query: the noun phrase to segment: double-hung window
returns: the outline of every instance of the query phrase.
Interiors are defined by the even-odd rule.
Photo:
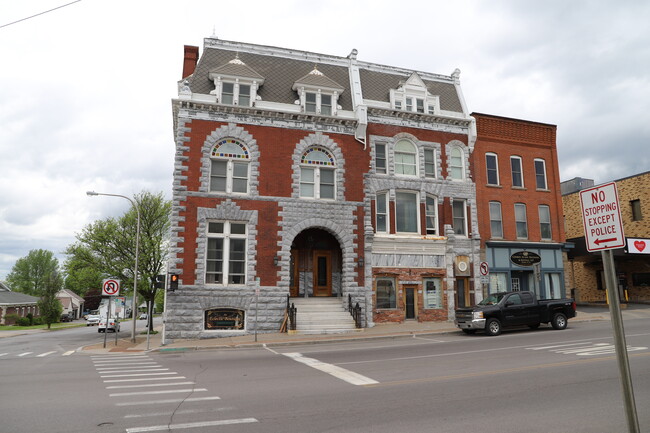
[[[389,222],[388,199],[388,193],[384,192],[376,194],[376,232],[388,233],[389,229]]]
[[[438,231],[437,214],[437,201],[435,197],[431,196],[427,196],[426,199],[425,209],[426,213],[426,234],[437,235]]]
[[[396,192],[396,209],[395,216],[396,232],[401,233],[419,233],[418,214],[419,201],[418,200],[418,193],[405,192]]]
[[[517,238],[522,239],[528,239],[527,223],[526,206],[524,203],[515,203],[514,206],[515,214],[516,232]]]
[[[546,240],[551,240],[552,238],[551,224],[550,211],[550,207],[547,205],[539,205],[538,210],[539,208],[539,215],[540,229],[541,239]]]
[[[239,193],[244,194],[248,193],[250,157],[248,149],[244,144],[237,140],[232,138],[226,138],[219,141],[213,148],[211,154],[210,191],[232,193]]]
[[[251,86],[247,84],[243,84],[230,82],[222,82],[221,87],[221,98],[220,102],[223,104],[232,105],[247,106],[251,106]]]
[[[206,269],[205,280],[206,284],[217,284],[221,285],[236,284],[245,284],[246,280],[246,249],[247,230],[246,223],[238,222],[222,221],[224,222],[209,222],[207,229]]]
[[[544,190],[548,189],[547,184],[547,180],[545,164],[545,160],[541,159],[535,159],[534,162],[535,171],[536,179],[536,189],[540,190]]]
[[[449,174],[452,179],[456,180],[460,180],[464,179],[464,164],[463,153],[461,149],[457,147],[453,147],[450,152],[450,161]]]
[[[492,153],[486,153],[486,161],[487,183],[489,185],[499,185],[498,159],[497,155]]]
[[[436,154],[434,149],[424,149],[424,161],[425,177],[430,178],[436,178]]]
[[[334,158],[327,149],[320,147],[310,147],[302,156],[300,170],[300,197],[306,198],[327,199],[335,199],[336,183],[336,167]]]
[[[377,143],[375,146],[375,168],[377,173],[385,174],[387,173],[386,154],[386,144],[382,143]]]
[[[493,201],[489,203],[489,212],[490,220],[491,238],[503,238],[502,212],[500,202]]]
[[[518,156],[511,156],[510,158],[511,166],[511,170],[512,186],[518,188],[524,188],[523,178],[522,159]]]
[[[466,204],[465,200],[454,200],[452,207],[453,225],[454,233],[458,235],[467,236],[467,223]]]
[[[400,175],[417,176],[417,150],[414,144],[407,140],[399,140],[395,145],[394,151],[395,169],[395,174]]]
[[[317,113],[325,115],[332,115],[333,110],[332,109],[333,104],[332,101],[332,95],[328,94],[312,92],[305,92],[305,113]]]

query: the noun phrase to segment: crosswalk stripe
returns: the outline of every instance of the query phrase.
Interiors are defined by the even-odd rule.
[[[69,356],[75,352],[75,350],[71,350],[69,351],[68,351],[62,354],[62,356]]]
[[[150,400],[131,402],[125,402],[115,403],[116,406],[124,406],[147,405],[164,404],[194,402],[207,401],[220,400],[221,398],[217,396],[213,396],[211,397],[182,398],[167,399],[163,400]]]
[[[122,370],[130,368],[134,368],[151,369],[159,367],[161,367],[162,366],[154,362],[154,365],[140,366],[132,366],[134,367],[129,366],[107,367],[96,367],[96,370],[100,372],[104,372],[112,370]]]
[[[242,418],[244,419],[221,420],[215,421],[199,422],[176,424],[168,424],[156,426],[129,428],[125,429],[127,433],[138,433],[184,429],[228,425],[250,423],[255,423],[260,422],[254,418]]]
[[[134,373],[141,372],[162,371],[167,371],[170,369],[168,368],[152,368],[150,369],[138,369],[120,370],[112,371],[114,370],[106,371],[98,371],[100,374],[105,373]]]
[[[47,352],[37,355],[37,357],[44,357],[53,353],[56,353],[56,351],[49,351],[51,352]]]
[[[130,396],[147,395],[167,394],[176,393],[184,393],[203,392],[207,392],[207,389],[203,388],[197,388],[193,389],[188,389],[169,390],[153,391],[131,392],[109,394],[109,397],[117,397]]]
[[[282,354],[296,361],[323,372],[354,385],[367,385],[380,383],[378,381],[332,364],[325,363],[313,358],[304,357],[301,353],[284,353]]]
[[[128,382],[144,381],[163,380],[171,380],[186,379],[186,377],[184,376],[178,376],[176,377],[162,377],[146,378],[124,379],[119,379],[105,380],[102,382],[107,383]]]
[[[32,352],[27,352],[17,355],[19,357],[23,357],[27,355],[34,353]]]
[[[131,374],[105,375],[99,376],[102,378],[108,378],[127,377],[143,376],[164,375],[173,375],[178,373],[172,372],[161,372],[159,373],[145,373]]]
[[[126,385],[121,385],[107,386],[106,389],[115,389],[134,388],[157,387],[163,386],[186,385],[192,385],[196,383],[194,382],[188,381],[186,382],[165,383],[151,384]]]
[[[3,356],[7,355],[9,353],[0,353],[0,357]]]
[[[234,409],[230,407],[220,407],[216,408],[212,407],[213,408],[197,409],[174,410],[173,415],[189,414],[193,414],[215,412],[221,412],[226,411]],[[142,418],[148,417],[169,416],[171,412],[166,411],[164,412],[155,412],[147,413],[129,414],[124,416],[125,419]]]

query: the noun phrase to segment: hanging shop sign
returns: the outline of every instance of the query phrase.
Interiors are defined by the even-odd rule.
[[[541,257],[537,254],[533,252],[527,251],[518,251],[514,253],[510,256],[510,261],[516,265],[527,267],[541,262]]]

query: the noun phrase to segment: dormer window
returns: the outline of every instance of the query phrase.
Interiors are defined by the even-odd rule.
[[[307,113],[324,115],[329,116],[336,115],[337,109],[336,102],[344,88],[327,77],[315,67],[309,74],[308,74],[295,82],[292,88],[298,92],[299,98],[296,103],[300,105],[303,112]]]
[[[439,96],[433,95],[429,92],[427,86],[417,74],[413,73],[406,82],[401,83],[397,89],[390,89],[390,101],[393,108],[397,110],[426,114],[436,114],[439,110]]]
[[[217,103],[221,104],[245,107],[252,107],[257,97],[257,91],[264,81],[263,77],[243,62],[238,56],[223,66],[210,70],[209,77],[214,82],[215,88],[210,94],[215,95]]]

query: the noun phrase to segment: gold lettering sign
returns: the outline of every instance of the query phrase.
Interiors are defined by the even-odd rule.
[[[236,309],[223,308],[221,309],[205,310],[205,330],[245,330],[245,311]]]

